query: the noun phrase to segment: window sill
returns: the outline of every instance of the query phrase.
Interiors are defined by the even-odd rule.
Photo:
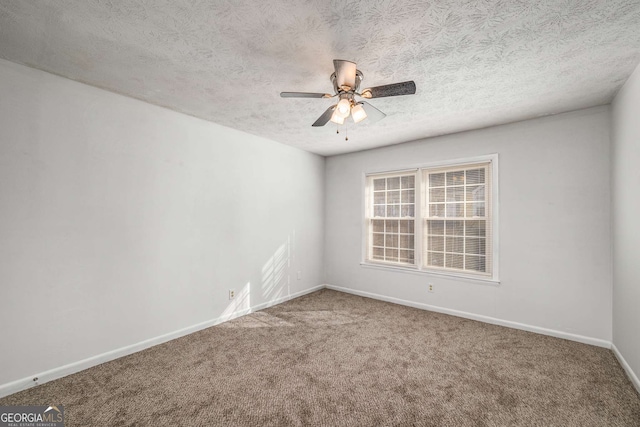
[[[421,270],[416,267],[390,265],[386,264],[369,262],[361,262],[360,265],[365,268],[369,268],[383,270],[422,275],[440,277],[452,280],[456,279],[473,282],[485,285],[496,286],[500,285],[499,279],[479,277],[451,272],[443,272],[428,270]]]

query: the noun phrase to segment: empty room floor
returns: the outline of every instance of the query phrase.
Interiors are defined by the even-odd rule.
[[[67,426],[109,425],[114,426],[137,425],[314,425],[533,426],[640,426],[640,398],[610,350],[555,338],[370,299],[325,289],[290,301],[1,399],[0,405],[63,404]]]

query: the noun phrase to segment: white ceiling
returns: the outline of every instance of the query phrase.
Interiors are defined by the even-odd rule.
[[[0,57],[196,116],[204,119],[324,155],[349,152],[608,103],[640,60],[640,0],[369,0],[365,1],[205,0],[171,1],[144,0],[22,1],[0,0]],[[362,88],[414,79],[418,88],[416,95],[370,100],[372,104],[389,115],[381,122],[350,125],[348,142],[333,124],[314,129],[310,126],[333,101],[325,99],[281,99],[279,91],[331,92],[330,76],[333,58],[356,61],[364,76]]]

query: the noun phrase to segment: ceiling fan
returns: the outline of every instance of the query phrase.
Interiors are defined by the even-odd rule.
[[[366,99],[415,94],[416,88],[414,81],[409,81],[373,87],[358,91],[363,78],[362,72],[356,69],[356,63],[344,60],[333,60],[335,72],[331,74],[330,79],[333,83],[334,91],[333,95],[326,93],[286,92],[281,92],[280,96],[284,98],[328,98],[339,97],[338,103],[331,106],[311,125],[315,127],[323,126],[330,121],[341,125],[350,115],[354,122],[358,123],[368,117],[372,122],[385,118],[385,114],[365,101],[356,101],[356,96]]]

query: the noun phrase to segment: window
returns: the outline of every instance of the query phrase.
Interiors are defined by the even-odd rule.
[[[417,270],[495,279],[493,242],[494,236],[493,195],[493,167],[497,158],[493,156],[481,162],[462,162],[452,165],[423,168],[402,172],[368,175],[366,187],[366,262],[411,268]]]
[[[407,265],[413,265],[415,261],[415,183],[416,179],[415,172],[408,174],[397,174],[389,176],[377,176],[371,178],[371,187],[372,215],[369,219],[370,239],[370,250],[369,259]]]

